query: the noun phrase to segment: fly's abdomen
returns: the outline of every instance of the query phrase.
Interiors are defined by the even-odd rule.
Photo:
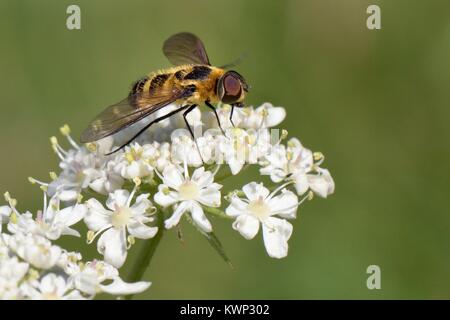
[[[130,94],[131,95],[142,92],[144,87],[146,83],[149,79],[149,77],[147,76],[144,77],[136,81],[132,86],[132,88]]]
[[[137,98],[140,93],[152,96],[158,95],[159,92],[169,92],[173,90],[177,90],[189,87],[191,102],[198,104],[207,100],[211,101],[215,101],[214,94],[214,83],[216,82],[217,74],[216,68],[205,65],[184,65],[156,72],[140,79],[133,84],[130,94],[130,97],[139,99]]]
[[[143,92],[147,92],[148,94],[152,94],[156,93],[158,89],[162,88],[163,86],[167,84],[168,80],[173,74],[167,73],[161,73],[153,75],[149,76],[146,76],[140,79],[133,84],[130,94],[138,94]]]
[[[172,74],[167,74],[163,73],[165,74],[160,74],[156,75],[152,78],[148,80],[148,90],[150,94],[157,92],[157,90],[163,87],[164,86],[171,75]]]

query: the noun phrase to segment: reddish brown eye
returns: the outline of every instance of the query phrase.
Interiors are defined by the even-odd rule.
[[[232,76],[230,75],[229,75],[225,77],[224,82],[225,91],[226,95],[232,96],[236,96],[240,95],[241,87],[240,81]]]
[[[229,104],[235,103],[241,97],[242,91],[242,85],[240,80],[232,73],[228,71],[219,81],[218,94],[222,102]]]

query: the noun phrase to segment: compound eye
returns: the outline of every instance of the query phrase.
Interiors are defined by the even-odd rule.
[[[223,95],[221,100],[225,103],[233,103],[237,101],[241,96],[242,90],[242,86],[240,80],[233,76],[234,75],[228,74],[230,75],[225,75],[223,81]]]
[[[236,96],[240,95],[241,89],[241,85],[239,80],[234,77],[230,75],[224,79],[225,93],[228,95],[232,96]]]

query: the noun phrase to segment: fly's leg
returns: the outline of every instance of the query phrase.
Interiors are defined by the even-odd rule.
[[[235,127],[235,125],[232,119],[235,106],[233,104],[232,106],[229,119],[233,127]]]
[[[201,152],[196,139],[195,138],[194,133],[187,119],[187,115],[198,106],[195,103],[194,105],[188,106],[187,110],[183,113],[183,117],[187,127],[191,135],[193,140],[195,143],[199,153],[200,157],[202,161],[203,165],[205,165]]]
[[[219,117],[217,113],[217,112],[216,108],[212,105],[211,105],[209,101],[205,101],[206,106],[212,110],[213,110],[214,113],[217,120],[218,124],[219,127],[222,132],[223,135],[225,135],[225,133],[221,125]]]

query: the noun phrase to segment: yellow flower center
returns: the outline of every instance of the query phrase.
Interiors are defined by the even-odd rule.
[[[199,189],[197,185],[194,182],[190,181],[185,181],[179,188],[179,196],[184,200],[193,200],[197,198],[199,194]]]
[[[140,149],[137,149],[133,147],[132,146],[130,151],[125,153],[125,157],[128,162],[131,163],[134,161],[138,161],[142,156],[143,150],[139,148]]]
[[[128,225],[131,215],[131,209],[127,207],[118,207],[114,212],[112,216],[112,224],[115,228],[119,229]]]
[[[270,216],[270,211],[271,213],[269,206],[265,203],[263,198],[261,197],[257,199],[252,201],[248,204],[247,210],[260,220],[264,220],[266,218]]]

